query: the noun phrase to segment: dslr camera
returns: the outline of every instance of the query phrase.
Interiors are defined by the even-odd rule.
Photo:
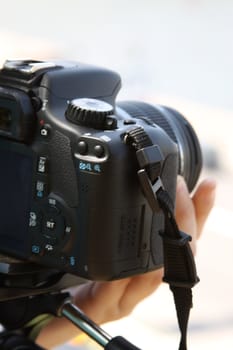
[[[174,203],[177,177],[178,173],[185,177],[190,192],[195,185],[201,169],[201,152],[197,136],[189,123],[180,113],[168,107],[135,101],[116,102],[117,94],[121,86],[121,79],[118,74],[110,70],[81,63],[65,61],[52,62],[27,60],[25,61],[7,61],[0,72],[0,160],[1,164],[0,181],[0,273],[7,273],[14,262],[18,261],[33,266],[43,266],[54,271],[60,271],[93,280],[111,280],[142,273],[161,267],[163,263],[162,241],[160,235],[164,225],[164,216],[160,208],[152,210],[138,177],[140,167],[153,169],[155,184],[158,177]],[[135,152],[135,139],[138,146]]]

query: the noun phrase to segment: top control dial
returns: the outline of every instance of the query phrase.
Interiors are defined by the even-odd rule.
[[[75,99],[70,102],[65,113],[66,118],[71,122],[80,125],[102,130],[109,130],[117,128],[117,120],[113,115],[114,111],[113,106],[108,103],[101,100],[94,99],[88,98],[82,98],[78,99]]]

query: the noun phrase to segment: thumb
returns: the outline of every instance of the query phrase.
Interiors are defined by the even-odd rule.
[[[195,209],[188,190],[187,186],[183,177],[179,176],[178,177],[177,181],[176,200],[176,205],[175,212],[176,220],[180,230],[185,232],[195,238],[196,230]]]
[[[211,179],[205,179],[199,186],[193,196],[193,202],[195,210],[196,215],[197,227],[197,239],[200,236],[204,225],[210,212],[213,207],[215,199],[216,189],[216,184],[215,180]]]

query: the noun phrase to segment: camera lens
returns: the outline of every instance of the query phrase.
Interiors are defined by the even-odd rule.
[[[148,124],[154,126],[156,125],[162,128],[177,145],[179,152],[179,169],[178,173],[185,178],[189,191],[191,192],[197,182],[202,166],[202,157],[200,145],[197,137],[191,125],[180,113],[173,109],[164,106],[156,105],[154,106],[143,102],[133,101],[126,101],[116,104],[133,117],[143,120]]]

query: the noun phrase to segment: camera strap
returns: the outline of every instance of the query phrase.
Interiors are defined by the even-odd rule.
[[[154,145],[144,129],[139,126],[130,130],[125,136],[124,142],[135,149],[139,167],[138,175],[143,192],[154,214],[162,209],[164,216],[164,230],[160,233],[163,244],[164,268],[164,274],[163,281],[168,283],[173,294],[181,337],[179,346],[179,350],[187,350],[187,330],[190,310],[192,306],[192,287],[200,280],[197,276],[195,263],[192,251],[189,243],[192,237],[180,231],[177,225],[174,215],[174,206],[169,194],[164,188],[160,176],[162,159],[162,155],[158,146]]]

